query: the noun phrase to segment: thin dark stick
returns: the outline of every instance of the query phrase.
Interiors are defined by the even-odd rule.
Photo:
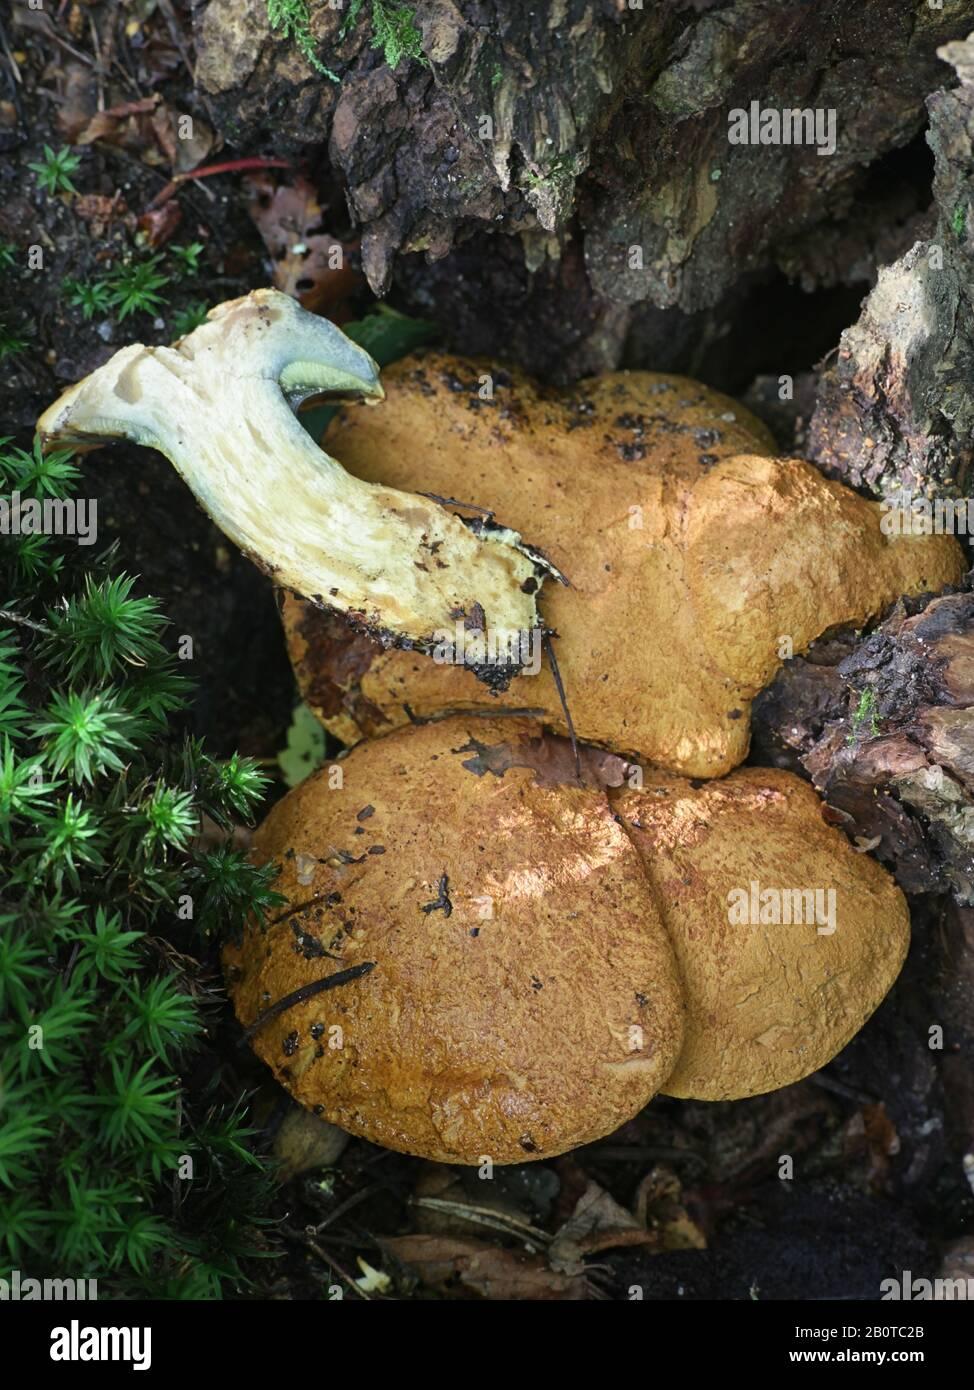
[[[309,1248],[347,1283],[350,1289],[363,1301],[371,1301],[366,1293],[360,1289],[354,1279],[334,1257],[325,1252],[312,1238],[306,1238],[306,1242]]]
[[[244,1032],[238,1045],[245,1043],[270,1020],[296,1005],[304,1002],[321,992],[346,984],[371,972],[375,967],[376,962],[365,962],[319,979],[285,996],[265,1010]]]
[[[331,1225],[353,1208],[385,1188],[389,1185],[382,1181],[377,1181],[354,1193],[342,1202],[313,1229],[315,1235],[320,1235],[327,1227]]]
[[[860,1104],[874,1104],[878,1101],[876,1096],[836,1080],[819,1072],[811,1075],[808,1079],[811,1083]]]
[[[441,505],[458,506],[468,510],[476,512],[488,518],[493,518],[494,513],[489,509],[453,498],[441,496],[431,492],[423,492],[419,494]]]
[[[16,94],[16,84],[23,85],[23,78],[18,65],[8,44],[6,32],[1,20],[0,23],[0,44],[7,59],[15,86],[14,89]],[[22,115],[19,102],[15,94],[15,103],[18,108],[18,115]]]
[[[534,717],[539,718],[545,715],[547,711],[544,707],[492,707],[485,710],[450,708],[424,716],[417,715],[405,701],[402,707],[410,723],[421,725],[431,724],[455,717],[493,719],[503,717]]]
[[[44,624],[36,622],[24,616],[6,608],[0,608],[0,619],[30,628],[35,631],[46,635],[50,633],[50,628]]]
[[[575,762],[576,778],[581,782],[581,770],[580,757],[577,738],[573,722],[568,705],[564,688],[553,644],[551,630],[543,629],[543,644],[551,665],[553,677],[567,724]]]

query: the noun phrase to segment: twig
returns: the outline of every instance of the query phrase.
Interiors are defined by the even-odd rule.
[[[0,608],[0,618],[31,629],[45,635],[49,635],[51,630],[47,625],[35,621],[6,608]]]
[[[318,1235],[350,1210],[388,1185],[384,1182],[375,1182],[354,1193],[343,1202],[313,1229],[314,1234]]]
[[[105,92],[104,85],[105,67],[101,41],[93,15],[89,12],[88,16],[92,39],[93,51],[97,59],[94,70],[95,70],[98,94],[97,99],[97,109],[100,113],[105,111]]]
[[[431,492],[422,492],[418,494],[445,506],[457,506],[479,513],[491,521],[494,516],[493,512],[476,504],[468,503],[454,498],[441,496]]]
[[[269,1021],[287,1010],[315,996],[319,993],[348,983],[369,973],[375,968],[375,962],[365,962],[347,969],[319,979],[285,996],[272,1005],[250,1025],[244,1031],[237,1045],[242,1046]]]
[[[95,68],[95,61],[84,53],[78,50],[57,35],[49,21],[48,27],[40,29],[44,36],[65,50],[78,60],[90,67]]]
[[[0,21],[0,46],[1,46],[10,66],[15,83],[23,85],[23,78],[15,58],[8,44],[5,28]]]
[[[843,1098],[855,1101],[860,1104],[876,1104],[877,1097],[850,1086],[820,1072],[813,1074],[808,1078],[810,1082]]]
[[[291,904],[276,917],[270,919],[269,925],[274,927],[300,912],[320,904],[322,900],[320,892],[310,899]]]
[[[183,183],[221,174],[268,168],[292,168],[290,161],[278,158],[253,156],[201,167],[174,176],[149,204],[147,210],[151,210],[161,203],[170,199]]]
[[[429,1197],[416,1197],[411,1200],[411,1206],[459,1216],[463,1220],[508,1234],[513,1234],[537,1251],[543,1251],[552,1239],[550,1235],[528,1223],[496,1211],[453,1200]]]
[[[130,47],[125,29],[125,16],[120,11],[120,0],[112,0],[110,28],[113,41],[112,48],[112,63],[132,91],[141,97],[142,93],[138,83],[135,67],[132,61]],[[122,43],[118,44],[116,35],[121,32]],[[115,56],[118,52],[121,56]]]
[[[420,725],[435,723],[460,715],[464,718],[475,718],[492,719],[506,717],[526,717],[541,718],[548,712],[542,707],[493,707],[481,710],[477,709],[470,710],[453,707],[426,715],[417,715],[405,701],[402,707],[410,723]]]
[[[194,81],[193,65],[183,38],[182,29],[178,22],[171,0],[159,0],[159,6],[164,16],[171,39],[178,51],[191,81]]]
[[[573,722],[568,705],[564,687],[554,649],[551,630],[544,628],[542,637],[543,645],[550,662],[553,678],[567,724],[574,756],[576,779],[581,783],[581,771],[580,756],[577,738]]]
[[[332,1257],[325,1252],[306,1232],[301,1238],[304,1244],[319,1258],[342,1278],[356,1294],[360,1298],[364,1301],[371,1301],[368,1296],[358,1285],[352,1276]]]

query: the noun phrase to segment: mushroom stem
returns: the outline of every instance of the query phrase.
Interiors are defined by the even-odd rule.
[[[37,422],[43,446],[88,446],[122,437],[159,450],[171,461],[217,526],[277,582],[326,607],[336,608],[390,645],[431,649],[465,616],[499,631],[530,632],[541,626],[534,600],[546,567],[515,532],[499,526],[471,526],[427,498],[356,479],[313,442],[293,414],[292,405],[315,394],[354,395],[371,402],[383,397],[374,360],[327,321],[310,314],[276,290],[260,290],[212,309],[206,323],[172,347],[128,346],[58,399]],[[508,643],[496,669],[482,673],[498,689],[519,669],[518,643]]]

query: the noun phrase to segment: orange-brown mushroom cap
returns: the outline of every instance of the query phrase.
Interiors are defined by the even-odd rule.
[[[278,886],[289,902],[267,929],[248,928],[241,946],[226,949],[229,987],[240,1022],[255,1025],[252,1046],[299,1101],[350,1131],[392,1148],[441,1161],[509,1163],[550,1156],[605,1135],[641,1109],[673,1070],[683,1039],[683,1002],[674,956],[638,856],[600,789],[542,783],[529,768],[489,763],[478,750],[519,740],[541,743],[537,727],[518,720],[500,726],[471,716],[412,728],[356,747],[340,765],[342,786],[328,767],[310,778],[275,807],[255,837],[255,857],[283,864]],[[258,1021],[286,996],[323,976],[371,962],[371,973]]]
[[[899,972],[908,949],[910,930],[908,905],[889,874],[822,819],[821,804],[813,789],[789,772],[746,767],[719,781],[693,785],[679,778],[648,774],[644,788],[611,792],[613,804],[641,856],[680,964],[688,1013],[682,1054],[662,1089],[668,1095],[708,1100],[727,1100],[766,1092],[796,1081],[823,1066],[851,1040],[885,996]]]
[[[964,555],[952,536],[884,535],[880,509],[801,460],[770,458],[773,444],[763,426],[732,400],[686,379],[644,372],[608,373],[560,395],[542,390],[519,373],[493,370],[491,398],[483,398],[489,365],[433,353],[397,363],[384,373],[385,403],[372,409],[348,408],[331,424],[326,444],[358,478],[491,508],[499,522],[531,537],[572,585],[546,584],[541,607],[544,622],[558,633],[555,649],[579,737],[690,776],[721,776],[747,756],[750,702],[782,663],[832,625],[864,622],[904,594],[940,590],[964,573]],[[522,710],[564,733],[566,724],[549,662],[516,678],[499,700],[466,668],[407,651],[389,651],[290,598],[283,612],[291,655],[305,697],[331,730],[347,742],[386,731],[409,719],[471,708]]]

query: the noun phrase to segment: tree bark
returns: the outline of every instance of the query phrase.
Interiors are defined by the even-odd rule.
[[[433,0],[414,6],[428,62],[404,61],[392,72],[370,43],[367,4],[350,35],[339,38],[343,12],[312,0],[312,29],[321,57],[341,79],[338,84],[316,74],[292,43],[268,32],[264,0],[213,0],[197,15],[198,82],[209,95],[228,141],[265,142],[278,153],[325,147],[362,235],[362,263],[373,290],[383,295],[398,276],[416,302],[435,298],[440,319],[477,352],[505,352],[535,374],[562,379],[622,362],[631,336],[648,366],[680,368],[691,337],[722,332],[721,305],[752,278],[780,268],[807,288],[862,281],[920,210],[894,178],[869,179],[868,167],[917,136],[925,122],[924,97],[949,74],[936,49],[974,24],[972,0],[947,0],[942,9],[905,0],[782,6],[775,0],[674,0],[632,8],[628,0],[562,0],[534,7],[495,0]],[[754,101],[765,107],[835,110],[837,141],[829,158],[806,146],[730,144],[728,114]],[[485,292],[498,312],[481,322]],[[477,256],[464,255],[473,237]]]

